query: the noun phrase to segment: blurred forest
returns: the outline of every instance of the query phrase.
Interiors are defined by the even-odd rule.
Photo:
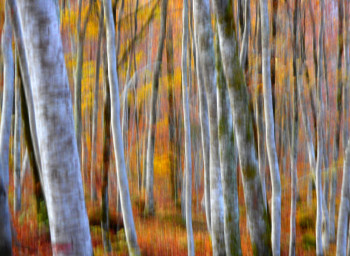
[[[349,139],[350,33],[350,0],[38,0],[3,0],[0,5],[0,102],[1,110],[0,145],[0,255],[55,255],[350,255],[350,143]]]

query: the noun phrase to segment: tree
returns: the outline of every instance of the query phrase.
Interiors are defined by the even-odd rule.
[[[146,176],[146,196],[145,213],[153,215],[155,211],[154,204],[153,184],[154,182],[154,150],[155,138],[157,114],[156,107],[157,109],[157,102],[159,83],[159,79],[161,68],[163,48],[164,48],[164,42],[166,31],[166,26],[167,8],[168,0],[162,0],[161,13],[161,25],[160,32],[159,41],[156,59],[156,64],[153,75],[152,82],[152,92],[150,110],[149,114],[148,133],[147,145]]]
[[[6,189],[6,193],[8,192],[9,180],[9,145],[11,125],[11,120],[13,103],[14,93],[14,64],[12,48],[12,30],[9,16],[10,12],[9,8],[6,8],[5,15],[5,19],[2,37],[1,44],[4,62],[4,79],[2,107],[1,119],[0,130],[0,151],[2,166],[1,173],[4,185]]]
[[[128,182],[125,165],[124,155],[124,151],[121,128],[120,121],[120,104],[119,97],[118,80],[116,63],[115,33],[115,26],[113,18],[111,0],[103,0],[103,4],[106,18],[106,35],[108,66],[109,84],[111,104],[111,125],[115,158],[117,162],[117,177],[120,194],[122,211],[127,242],[130,255],[140,255],[140,250],[137,241],[137,237],[134,222],[131,205]]]
[[[12,254],[12,239],[11,232],[10,215],[8,203],[8,197],[7,193],[6,188],[2,180],[2,178],[0,175],[0,254],[3,255],[7,255],[11,256]]]
[[[217,17],[220,46],[220,50],[223,63],[223,68],[229,93],[231,108],[233,115],[233,121],[235,128],[235,133],[237,140],[237,144],[244,191],[245,202],[247,211],[247,217],[251,241],[254,253],[261,255],[271,255],[270,225],[268,213],[264,203],[256,153],[253,126],[253,109],[249,97],[242,68],[239,61],[235,27],[233,26],[232,0],[228,0],[222,1],[214,0],[214,10]]]
[[[38,142],[41,159],[42,174],[44,191],[47,205],[50,224],[51,242],[54,254],[65,255],[92,255],[92,250],[90,234],[85,206],[79,160],[74,131],[73,114],[69,88],[66,73],[56,10],[53,1],[34,0],[29,3],[21,0],[18,4],[23,32],[24,45],[30,65],[30,77],[33,93],[35,114],[36,118],[38,135]],[[40,44],[36,42],[46,42]]]
[[[208,102],[209,122],[210,144],[210,188],[211,226],[211,230],[213,253],[215,255],[225,255],[225,243],[224,234],[222,231],[224,228],[224,205],[221,176],[219,152],[217,106],[216,79],[214,49],[209,7],[209,0],[195,0],[193,5],[195,30],[197,38],[197,50],[198,60],[203,77],[204,84]]]

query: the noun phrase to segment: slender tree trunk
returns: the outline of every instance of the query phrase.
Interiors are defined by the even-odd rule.
[[[91,169],[90,173],[91,197],[92,202],[97,200],[97,196],[95,178],[96,166],[97,134],[98,109],[99,101],[98,103],[99,95],[99,76],[100,72],[101,52],[101,46],[102,34],[104,29],[103,25],[104,17],[103,7],[101,6],[99,21],[99,30],[97,46],[96,67],[95,83],[94,94],[94,98],[92,128],[92,135],[91,158]]]
[[[206,218],[207,228],[209,233],[211,233],[211,218],[210,195],[210,174],[209,170],[210,162],[210,140],[209,129],[208,110],[208,106],[206,94],[204,87],[203,77],[199,62],[198,41],[196,33],[196,29],[194,29],[194,36],[196,51],[196,65],[197,81],[198,89],[199,107],[199,111],[201,132],[201,136],[202,150],[204,166],[204,198]]]
[[[271,238],[273,255],[280,255],[280,246],[281,224],[281,186],[275,140],[274,129],[273,96],[271,90],[270,56],[269,41],[269,28],[268,5],[267,0],[260,0],[262,43],[262,60],[263,82],[264,108],[266,124],[266,146],[269,163],[272,186],[272,217],[271,215],[272,223],[272,231]]]
[[[166,49],[168,86],[167,91],[169,110],[168,118],[169,128],[169,158],[171,190],[172,196],[175,203],[176,203],[178,195],[177,196],[176,175],[176,158],[175,137],[176,133],[175,118],[176,112],[174,90],[174,68],[173,45],[173,39],[172,24],[170,18],[167,24]]]
[[[330,219],[329,226],[330,224],[330,241],[335,243],[335,206],[337,182],[337,163],[339,155],[340,139],[340,134],[342,111],[343,82],[342,81],[342,66],[343,44],[343,0],[338,0],[338,48],[337,71],[337,92],[336,97],[337,107],[335,129],[336,129],[335,134],[333,150],[333,165],[331,179],[331,186],[329,207]]]
[[[188,25],[188,0],[183,0],[183,25],[182,48],[182,61],[181,65],[182,69],[182,88],[183,110],[184,122],[185,144],[185,176],[186,204],[186,221],[187,239],[188,255],[191,256],[195,254],[194,249],[194,242],[192,224],[192,170],[191,147],[191,137],[190,116],[190,112],[188,95],[187,70],[187,58],[188,46],[187,48],[189,32]],[[188,64],[191,65],[191,63]]]
[[[3,183],[5,187],[7,195],[9,183],[9,143],[11,128],[11,121],[13,104],[14,92],[14,64],[12,46],[12,30],[10,20],[10,11],[8,7],[6,7],[5,14],[5,20],[2,34],[2,38],[1,45],[4,64],[4,73],[3,96],[1,113],[0,136],[0,151],[2,166],[1,172]]]
[[[159,42],[156,59],[156,66],[153,74],[152,89],[151,103],[150,110],[150,118],[148,126],[147,156],[147,163],[146,172],[147,176],[146,181],[146,192],[145,213],[153,215],[155,211],[154,202],[153,186],[154,180],[154,169],[153,171],[154,163],[154,149],[156,128],[157,114],[157,102],[159,82],[159,78],[161,69],[162,55],[164,46],[164,42],[166,29],[166,24],[167,10],[168,0],[162,0],[161,13],[161,26],[160,31]]]
[[[14,208],[15,212],[19,212],[21,209],[21,184],[20,180],[21,170],[21,149],[20,145],[21,125],[21,104],[20,89],[19,64],[16,60],[15,91],[15,126],[14,131],[15,129],[14,142],[14,188],[15,192],[14,201]]]
[[[61,255],[92,255],[91,240],[84,199],[78,152],[75,142],[73,116],[70,94],[65,67],[57,16],[53,1],[36,0],[29,2],[20,0],[19,5],[24,36],[25,47],[29,63],[31,63],[31,69],[30,76],[32,84],[35,114],[37,123],[39,151],[41,155],[42,173],[45,196],[48,206],[48,214],[50,222],[51,242],[54,254]],[[46,42],[43,44],[38,44],[34,42]],[[68,213],[66,208],[71,209]],[[48,86],[47,81],[51,81]]]
[[[101,192],[102,198],[102,220],[101,224],[103,241],[104,247],[105,252],[110,252],[112,248],[111,247],[109,236],[109,222],[108,191],[108,185],[109,187],[108,176],[111,153],[110,147],[111,141],[110,135],[111,107],[109,86],[108,77],[108,73],[107,54],[106,49],[104,49],[103,58],[104,81],[104,85],[105,92],[104,96],[103,125],[103,152],[102,173],[103,179]]]
[[[74,107],[75,129],[75,133],[77,142],[78,152],[81,161],[82,155],[82,148],[81,143],[82,135],[81,137],[82,129],[82,124],[81,101],[81,86],[83,67],[83,58],[86,29],[90,14],[92,10],[92,0],[89,0],[89,9],[86,17],[83,24],[83,28],[81,28],[82,3],[82,1],[84,0],[79,0],[78,5],[79,6],[77,26],[77,48],[76,65],[74,79]]]
[[[107,50],[108,56],[108,64],[109,84],[111,97],[111,123],[115,156],[117,163],[117,173],[118,185],[120,193],[121,202],[125,231],[130,255],[140,255],[140,250],[138,246],[136,232],[133,218],[128,182],[125,165],[124,154],[124,150],[120,122],[120,107],[119,96],[118,81],[116,65],[115,33],[115,27],[113,17],[111,2],[110,0],[103,0],[106,19]]]
[[[270,225],[268,213],[264,203],[256,153],[254,132],[253,129],[253,110],[250,102],[242,68],[239,63],[238,52],[238,45],[235,36],[236,36],[235,27],[232,28],[233,17],[232,8],[232,0],[218,1],[220,0],[214,0],[214,9],[217,16],[221,55],[223,62],[223,66],[228,88],[235,129],[237,140],[238,150],[244,188],[245,201],[247,212],[247,218],[254,255],[271,255]]]
[[[322,143],[321,144],[322,136],[323,105],[322,102],[323,72],[323,57],[323,44],[324,22],[324,0],[321,0],[321,20],[319,38],[318,61],[317,74],[318,78],[317,89],[318,102],[317,125],[317,152],[316,169],[315,167],[316,175],[316,192],[317,204],[316,227],[316,255],[323,255],[323,248],[324,246],[322,236],[322,199],[323,195],[322,190],[322,172],[321,168],[323,152]]]
[[[210,144],[210,190],[211,224],[212,246],[214,255],[225,255],[225,248],[224,227],[224,204],[221,177],[219,153],[217,105],[216,81],[215,62],[214,49],[209,6],[209,0],[196,0],[193,5],[195,29],[198,42],[198,47],[197,51],[199,64],[203,75],[203,79],[208,100],[209,120]]]
[[[222,62],[220,54],[220,49],[218,40],[218,36],[216,36],[215,44],[216,66],[217,75],[218,123],[219,128],[218,132],[219,138],[220,162],[221,173],[224,201],[224,225],[225,243],[226,255],[242,255],[239,224],[239,209],[237,185],[237,153],[233,128],[232,117],[229,98],[225,78],[223,71]]]

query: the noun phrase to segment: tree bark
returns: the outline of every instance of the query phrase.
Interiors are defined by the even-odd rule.
[[[188,255],[191,256],[195,254],[194,249],[194,242],[192,224],[192,170],[191,147],[191,135],[190,118],[190,114],[188,94],[187,71],[187,58],[188,46],[187,48],[189,32],[188,23],[188,0],[183,0],[183,25],[182,48],[182,59],[181,63],[182,71],[182,88],[183,110],[184,122],[185,144],[185,176],[186,180],[185,184],[186,196],[186,203],[185,203],[187,239]],[[191,65],[191,63],[188,64]]]
[[[8,196],[6,188],[2,180],[2,178],[0,175],[0,255],[6,255],[11,256],[12,254],[12,236],[11,231],[10,214],[8,202]]]
[[[125,231],[130,255],[140,255],[140,250],[138,245],[131,204],[129,190],[128,181],[126,173],[122,135],[120,123],[120,107],[119,96],[118,81],[116,63],[115,34],[115,27],[113,17],[111,2],[110,0],[103,0],[104,8],[106,19],[107,50],[108,58],[108,65],[109,83],[111,98],[111,123],[115,158],[117,162],[117,173],[118,185],[120,193],[121,202],[124,224]]]
[[[235,37],[236,35],[235,28],[233,25],[232,0],[218,1],[220,0],[213,0],[215,12],[217,16],[221,55],[223,62],[223,66],[229,93],[231,106],[235,128],[235,132],[237,139],[240,166],[244,188],[245,201],[247,212],[247,217],[250,235],[254,255],[271,255],[270,224],[269,217],[265,206],[263,197],[256,153],[255,142],[253,127],[253,110],[250,104],[248,91],[245,82],[243,71],[239,63],[238,50],[238,45]]]
[[[1,113],[0,136],[0,151],[2,166],[1,172],[2,178],[7,194],[8,190],[9,182],[9,143],[11,128],[11,121],[13,104],[14,92],[14,64],[12,46],[12,30],[10,20],[10,9],[6,6],[5,13],[5,20],[2,34],[2,38],[1,45],[4,64],[4,73],[3,96]]]
[[[217,107],[216,78],[214,49],[209,7],[209,0],[196,0],[193,5],[195,29],[198,42],[198,47],[197,51],[199,64],[203,75],[203,79],[208,100],[209,120],[210,144],[210,192],[211,196],[210,200],[211,214],[211,224],[212,246],[214,255],[225,255],[225,248],[224,227],[224,204],[221,177],[219,153]]]
[[[153,215],[155,211],[154,202],[153,186],[154,180],[154,149],[156,128],[157,114],[157,102],[159,82],[159,78],[161,69],[162,57],[166,28],[166,24],[167,10],[168,0],[162,0],[161,13],[161,26],[160,31],[159,42],[156,59],[156,66],[153,74],[152,89],[151,103],[150,110],[150,118],[148,126],[147,156],[147,163],[146,172],[147,176],[146,181],[146,192],[145,213],[148,214]]]
[[[220,49],[217,35],[216,34],[215,47],[216,66],[217,78],[217,83],[218,119],[218,124],[219,128],[218,132],[219,140],[220,164],[224,201],[224,225],[225,243],[226,255],[242,255],[239,222],[239,209],[237,185],[237,152],[235,142],[230,104],[225,77],[223,71],[222,62],[220,54]]]
[[[25,49],[31,69],[30,76],[32,84],[34,107],[37,125],[39,150],[41,155],[41,161],[44,190],[48,208],[48,213],[50,224],[51,242],[54,255],[92,255],[91,240],[84,199],[78,152],[75,144],[73,114],[68,83],[56,10],[53,1],[36,0],[29,2],[20,0],[18,4],[22,23]]]

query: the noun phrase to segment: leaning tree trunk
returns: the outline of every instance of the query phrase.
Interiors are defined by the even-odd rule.
[[[273,255],[280,255],[280,246],[281,224],[281,186],[278,162],[275,140],[274,127],[273,98],[272,99],[271,84],[269,41],[269,28],[268,5],[267,0],[260,0],[262,44],[262,60],[263,82],[264,108],[266,127],[266,144],[269,163],[272,186],[272,211],[271,215],[272,223],[272,229],[271,238]]]
[[[99,77],[100,73],[101,51],[101,44],[102,36],[104,28],[103,26],[104,16],[103,7],[101,6],[99,21],[99,30],[97,46],[96,67],[95,83],[94,94],[94,98],[92,128],[92,134],[91,157],[91,168],[90,172],[91,198],[95,202],[97,199],[96,184],[95,179],[96,165],[97,135],[98,108],[99,102],[98,103],[99,93]]]
[[[21,105],[20,88],[19,65],[18,61],[16,61],[15,90],[15,112],[14,145],[14,192],[14,211],[19,212],[21,208],[21,177],[20,179],[21,171],[21,147],[20,143],[21,127]]]
[[[198,42],[197,47],[198,60],[202,74],[208,101],[209,119],[210,145],[210,188],[211,226],[211,230],[213,253],[215,255],[225,255],[225,248],[224,227],[224,204],[221,179],[219,152],[218,133],[217,103],[215,61],[214,49],[209,6],[209,0],[195,0],[193,5],[195,29]]]
[[[221,55],[223,62],[223,66],[228,88],[237,141],[240,166],[244,188],[245,202],[246,206],[248,223],[253,250],[256,255],[271,255],[270,224],[268,213],[264,203],[256,153],[255,142],[253,127],[253,109],[250,102],[247,88],[245,82],[243,71],[239,63],[238,48],[235,29],[231,25],[233,21],[232,4],[233,0],[214,0],[214,9],[217,15],[219,36]]]
[[[157,102],[159,82],[159,78],[161,69],[162,57],[166,28],[166,24],[167,10],[168,0],[162,0],[161,13],[161,26],[160,31],[159,42],[156,59],[156,66],[153,74],[152,89],[151,103],[150,110],[150,118],[148,126],[147,156],[146,165],[147,163],[146,172],[147,177],[146,180],[146,193],[145,212],[152,215],[155,212],[154,203],[153,185],[154,181],[154,149],[156,129],[157,115]]]
[[[191,147],[191,139],[190,116],[189,101],[188,97],[187,68],[188,36],[189,32],[188,25],[188,0],[183,0],[183,26],[182,49],[182,61],[181,65],[182,69],[182,88],[183,110],[184,121],[185,151],[185,179],[186,179],[185,183],[186,197],[185,202],[186,221],[187,239],[188,255],[191,256],[195,254],[194,249],[194,242],[192,224],[192,170]],[[188,64],[191,65],[191,63]]]
[[[9,143],[11,128],[11,121],[13,104],[14,92],[14,64],[12,48],[12,30],[10,20],[10,9],[6,6],[5,15],[5,20],[2,35],[1,47],[2,49],[4,65],[4,74],[3,95],[1,115],[0,134],[0,160],[2,163],[1,175],[7,194],[9,183]]]
[[[92,255],[92,249],[90,233],[84,198],[78,153],[74,133],[73,114],[69,87],[68,83],[56,10],[53,1],[35,0],[30,2],[21,0],[18,5],[22,23],[25,49],[30,67],[30,78],[32,85],[35,113],[37,125],[39,150],[41,157],[41,162],[44,192],[47,204],[53,253],[59,255]]]
[[[118,81],[116,65],[115,31],[115,27],[113,17],[111,1],[109,0],[103,0],[106,19],[107,50],[108,56],[108,66],[109,84],[111,97],[111,121],[113,141],[115,156],[117,163],[117,173],[118,185],[120,193],[121,202],[124,225],[129,252],[130,255],[140,255],[140,250],[137,241],[137,239],[132,210],[130,198],[128,181],[126,173],[122,135],[120,121],[120,107],[119,96]]]
[[[216,36],[215,45],[217,80],[218,106],[218,121],[219,129],[218,133],[219,139],[220,161],[221,174],[224,200],[224,225],[225,243],[226,255],[242,255],[239,222],[239,207],[237,185],[237,152],[235,142],[230,104],[225,77],[223,72],[218,36]]]

